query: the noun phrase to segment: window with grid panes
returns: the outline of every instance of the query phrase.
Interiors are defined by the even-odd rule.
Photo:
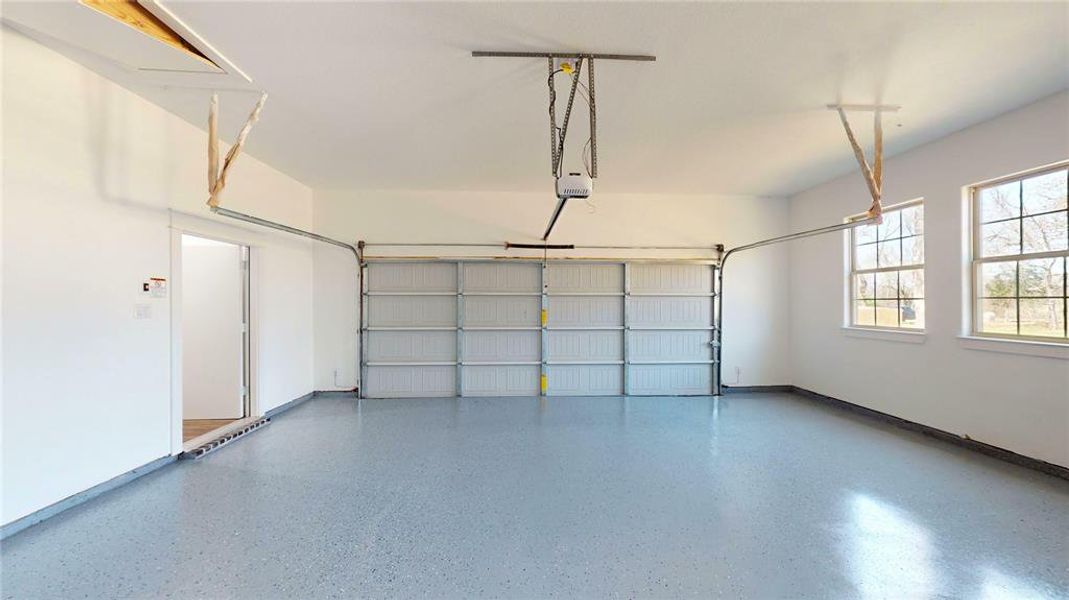
[[[973,257],[972,264],[973,290],[973,335],[1015,338],[1060,342],[1069,340],[1067,328],[1067,289],[1066,272],[1069,259],[1069,207],[1066,202],[1069,185],[1069,166],[1064,165],[972,188]]]
[[[850,230],[851,265],[850,276],[850,324],[857,327],[923,330],[925,325],[924,276],[924,203],[919,200],[885,208],[882,224],[860,226]]]

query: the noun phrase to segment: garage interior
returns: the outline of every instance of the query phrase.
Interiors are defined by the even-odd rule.
[[[1069,587],[1069,3],[190,2],[175,0],[2,1],[2,246],[0,278],[0,594],[5,598],[285,598],[392,597],[1067,598]]]

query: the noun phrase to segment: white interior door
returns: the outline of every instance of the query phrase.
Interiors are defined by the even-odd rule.
[[[183,234],[182,239],[181,307],[182,325],[182,377],[183,419],[236,419],[244,416],[244,288],[243,247],[236,245]]]

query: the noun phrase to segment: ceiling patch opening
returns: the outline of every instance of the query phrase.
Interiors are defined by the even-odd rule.
[[[218,65],[210,59],[173,29],[145,8],[135,0],[80,0],[81,4],[120,22],[138,31],[210,65],[219,70]]]

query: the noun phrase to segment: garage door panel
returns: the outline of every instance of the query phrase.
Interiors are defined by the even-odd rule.
[[[658,327],[706,327],[710,325],[712,317],[712,297],[677,297],[666,296],[662,297],[630,297],[629,318],[631,326]]]
[[[557,396],[614,395],[623,393],[625,364],[597,364],[628,360],[628,392],[638,395],[706,394],[712,393],[712,308],[713,269],[707,265],[632,263],[628,268],[631,295],[624,299],[624,266],[610,263],[550,263],[545,272],[549,295],[546,299],[548,332],[540,332],[542,266],[537,264],[498,262],[446,263],[419,262],[413,263],[372,263],[369,274],[368,323],[367,379],[365,389],[370,397],[452,396],[456,393],[458,370],[464,395],[479,396],[538,395],[541,359],[546,357],[547,393]],[[463,298],[456,296],[457,268],[463,269]],[[456,332],[458,300],[465,329]],[[623,331],[625,307],[631,329]],[[456,366],[459,336],[462,366]],[[390,328],[449,328],[417,331]],[[432,363],[419,366],[389,363]]]
[[[557,396],[619,395],[623,393],[622,387],[623,367],[616,365],[551,365],[547,367],[548,383],[547,394]]]
[[[712,292],[712,271],[710,266],[695,264],[661,264],[635,263],[630,266],[630,292],[635,293],[648,293],[667,292],[675,294],[691,293],[700,294]]]
[[[370,296],[368,300],[368,314],[370,326],[411,327],[450,327],[456,325],[456,296]]]
[[[548,326],[553,327],[590,327],[623,326],[623,297],[617,297],[565,296],[555,297],[550,296],[548,300]]]
[[[449,362],[456,360],[456,333],[451,331],[370,331],[368,335],[368,362]]]
[[[372,264],[368,278],[368,290],[372,292],[419,292],[434,293],[455,292],[457,281],[456,264],[439,262],[427,263],[376,263]]]
[[[513,326],[536,327],[540,324],[541,300],[536,296],[464,296],[464,323],[465,327],[476,326]]]
[[[481,362],[507,362],[540,361],[540,333],[536,331],[475,331],[465,330],[463,334],[463,345],[464,361]]]
[[[466,263],[464,267],[464,292],[469,293],[541,293],[541,266],[537,264],[491,263]]]
[[[464,396],[534,396],[539,394],[539,385],[540,371],[538,365],[530,366],[509,365],[511,366],[465,366],[462,371]]]
[[[679,361],[712,360],[712,332],[707,330],[688,330],[684,331],[629,331],[629,359],[633,361]]]
[[[623,361],[623,331],[549,331],[547,335],[547,360],[552,361]]]
[[[367,369],[368,379],[366,383],[366,392],[369,397],[378,398],[446,397],[456,395],[456,369],[452,366],[420,366],[416,367],[396,366],[372,366]]]
[[[630,378],[631,393],[635,395],[689,395],[710,394],[712,390],[712,384],[711,365],[704,364],[700,365],[631,365]]]
[[[547,268],[547,288],[549,293],[617,293],[623,291],[623,268],[621,264],[591,264],[587,263],[569,264],[561,264],[551,263]]]

